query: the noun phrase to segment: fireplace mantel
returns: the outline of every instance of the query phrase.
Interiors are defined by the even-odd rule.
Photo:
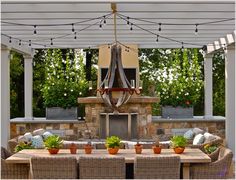
[[[128,100],[127,104],[132,103],[157,103],[159,102],[159,98],[155,97],[145,96],[139,96],[137,97],[131,97],[129,101]],[[92,97],[88,97],[78,98],[78,103],[81,104],[102,104],[104,103],[102,99],[100,97],[90,96]]]

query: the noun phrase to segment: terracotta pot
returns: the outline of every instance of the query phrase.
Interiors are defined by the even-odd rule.
[[[52,154],[57,154],[59,151],[59,149],[54,148],[52,149],[48,149],[49,153]]]
[[[76,154],[77,148],[77,147],[73,142],[70,146],[70,153],[72,154]]]
[[[135,150],[136,154],[141,154],[142,152],[143,146],[140,144],[136,144],[135,146]]]
[[[186,147],[178,147],[174,148],[174,150],[176,154],[180,154],[184,152],[185,148]]]
[[[113,155],[118,153],[119,149],[119,147],[114,147],[116,148],[108,148],[109,155],[110,154],[112,154]]]
[[[90,144],[86,144],[85,146],[84,144],[84,149],[86,154],[91,154],[92,152],[92,146]]]
[[[159,146],[152,146],[152,147],[154,154],[160,154],[161,153],[161,149],[163,149]]]

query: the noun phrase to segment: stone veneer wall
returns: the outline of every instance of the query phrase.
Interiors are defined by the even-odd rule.
[[[61,135],[64,139],[71,140],[87,139],[90,132],[91,132],[93,138],[99,138],[99,129],[96,121],[92,118],[87,123],[89,131],[88,131],[84,122],[74,121],[60,121],[38,120],[24,121],[23,119],[19,121],[11,120],[11,139],[19,135],[23,135],[26,132],[31,132],[36,129],[43,128],[50,131],[54,131],[56,133]],[[213,134],[219,135],[220,137],[225,138],[225,119],[217,120],[207,120],[203,119],[195,120],[176,120],[158,119],[154,117],[150,116],[146,117],[146,116],[139,114],[139,125],[138,131],[141,138],[146,139],[150,139],[153,135],[165,133],[163,134],[171,134],[173,130],[178,129],[192,128],[197,127],[205,130]],[[149,106],[136,109],[131,108],[130,110],[136,110],[144,112],[149,110]],[[91,106],[88,110],[90,109],[92,114],[98,114],[93,111],[97,111],[96,106]]]

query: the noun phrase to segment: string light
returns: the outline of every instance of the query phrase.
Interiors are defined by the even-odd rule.
[[[74,24],[72,22],[72,32],[76,31],[75,30],[74,28]]]
[[[196,26],[195,31],[195,35],[199,34],[198,33],[198,24],[194,25]]]
[[[21,46],[21,40],[19,40],[19,46]]]
[[[133,23],[131,23],[130,31],[131,30],[132,32],[133,28]]]
[[[105,25],[106,23],[106,16],[103,16],[104,20],[105,21],[103,21]]]
[[[162,23],[159,23],[159,29],[157,30],[161,31],[161,27]]]
[[[9,37],[9,43],[12,43],[11,37]]]
[[[78,39],[77,38],[76,34],[78,33],[74,32],[74,39]]]
[[[99,27],[99,29],[102,29],[102,24],[100,22]]]
[[[51,45],[53,45],[53,39],[51,37]]]
[[[34,34],[38,34],[37,33],[36,27],[38,26],[34,25]]]
[[[181,49],[183,53],[184,49],[184,43],[182,41],[181,45],[182,43],[182,45]]]
[[[127,17],[127,25],[129,25],[130,24],[129,19],[131,18]]]
[[[158,37],[159,39],[159,35],[157,35],[156,43],[157,42],[159,41]]]
[[[29,40],[29,46],[31,46],[31,40]]]

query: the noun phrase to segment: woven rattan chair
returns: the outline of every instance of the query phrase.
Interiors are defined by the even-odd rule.
[[[180,177],[180,159],[178,156],[160,157],[145,157],[139,156],[141,157],[136,157],[134,165],[134,178],[139,179],[179,179]]]
[[[8,151],[3,147],[1,147],[1,179],[28,179],[29,177],[29,165],[25,164],[10,164],[5,162],[5,158],[6,160],[10,155],[11,157],[11,153]]]
[[[226,148],[221,148],[219,153],[218,160],[214,162],[207,164],[195,164],[191,165],[190,170],[190,177],[194,179],[223,179],[227,178],[231,164],[233,156],[233,155],[232,151]]]
[[[32,178],[37,179],[77,179],[77,161],[75,157],[32,157],[30,162],[31,174]]]
[[[122,157],[117,157],[111,158],[113,157],[80,157],[79,162],[79,177],[82,179],[125,179],[125,159]]]

